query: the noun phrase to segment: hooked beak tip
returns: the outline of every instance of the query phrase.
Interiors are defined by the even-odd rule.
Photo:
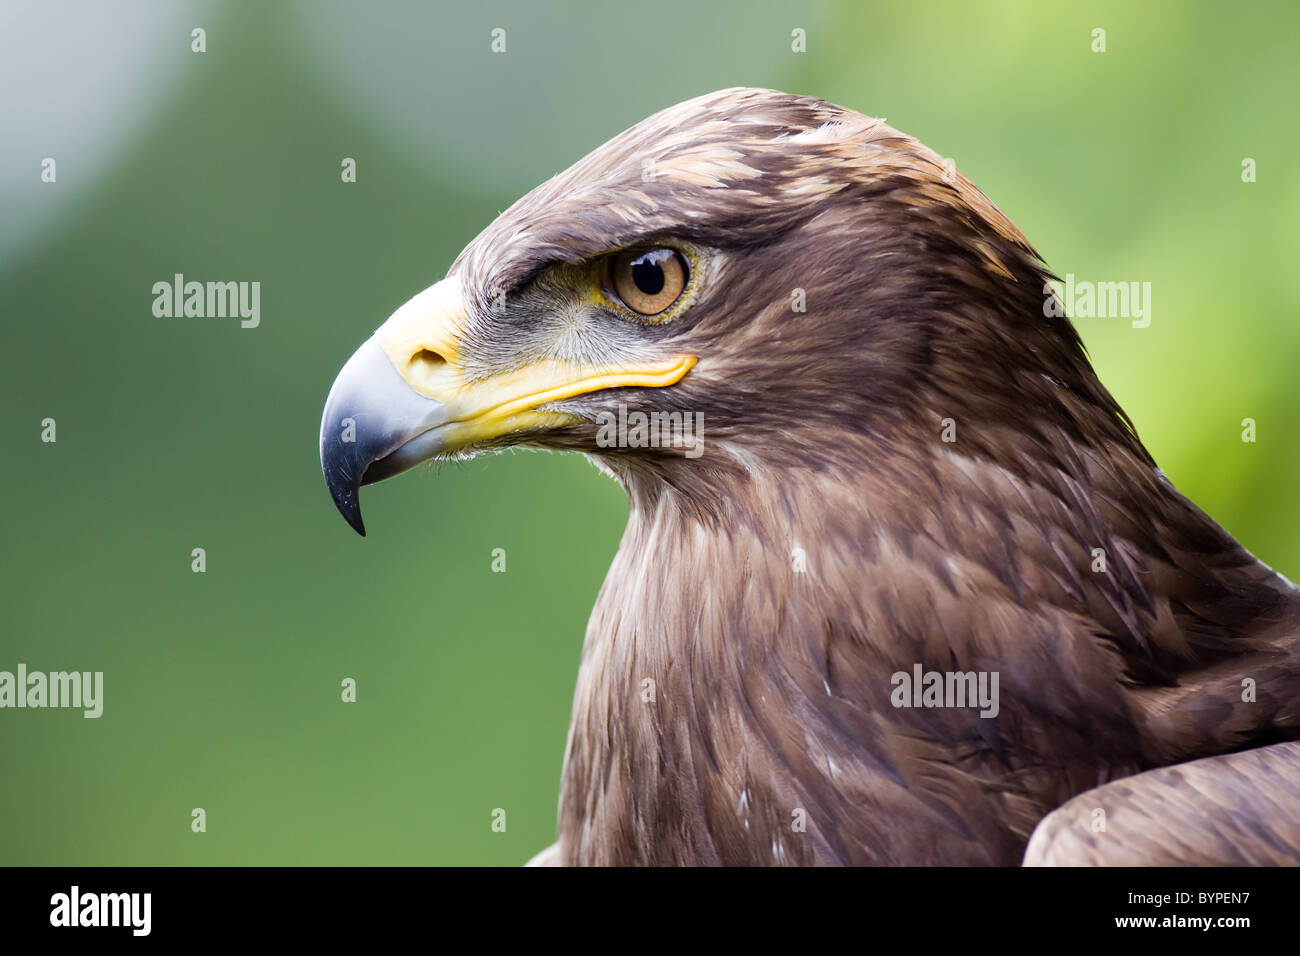
[[[352,528],[363,538],[366,534],[359,501],[359,489],[361,482],[342,474],[343,470],[335,466],[332,474],[327,471],[326,475],[328,489],[336,508]]]
[[[347,361],[331,387],[322,416],[319,447],[321,469],[334,504],[351,527],[361,536],[366,535],[359,502],[359,487],[397,474],[436,454],[443,445],[438,427],[447,421],[446,405],[413,390],[400,376],[378,341],[372,337]]]

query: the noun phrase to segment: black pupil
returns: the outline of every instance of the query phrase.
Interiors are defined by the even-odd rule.
[[[632,262],[632,278],[637,288],[644,294],[651,296],[657,295],[663,290],[665,283],[665,276],[662,267],[649,256],[644,256]]]

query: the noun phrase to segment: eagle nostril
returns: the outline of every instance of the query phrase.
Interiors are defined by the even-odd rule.
[[[408,374],[420,381],[431,381],[439,376],[439,372],[446,367],[447,359],[442,353],[426,348],[411,356],[411,364],[409,364]]]
[[[409,384],[419,389],[435,389],[439,382],[445,379],[445,373],[450,364],[445,356],[439,352],[427,347],[422,347],[411,356],[403,373]]]
[[[447,360],[442,355],[437,352],[427,348],[423,348],[413,356],[411,361],[413,366],[418,369],[428,371],[432,371],[446,364]]]

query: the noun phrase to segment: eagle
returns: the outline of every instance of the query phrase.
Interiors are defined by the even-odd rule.
[[[882,121],[811,97],[738,87],[691,99],[638,123],[515,202],[462,251],[444,278],[403,304],[348,360],[328,393],[319,437],[322,470],[337,510],[363,535],[358,489],[424,463],[521,446],[583,453],[624,487],[630,518],[586,631],[565,755],[555,844],[533,862],[568,865],[1300,864],[1300,593],[1173,488],[1095,372],[1036,251],[1002,211],[943,157]]]

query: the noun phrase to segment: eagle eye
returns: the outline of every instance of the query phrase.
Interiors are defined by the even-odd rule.
[[[655,316],[667,310],[679,297],[686,286],[689,276],[688,266],[685,257],[675,249],[662,247],[651,249],[626,250],[612,256],[609,261],[609,283],[616,298],[628,309],[642,316]]]

